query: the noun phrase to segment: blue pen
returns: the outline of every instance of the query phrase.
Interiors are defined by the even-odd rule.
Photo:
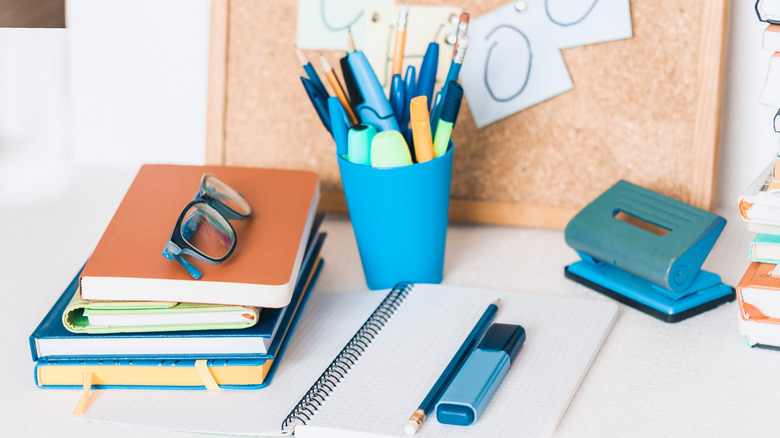
[[[337,97],[333,96],[327,99],[330,119],[331,123],[331,130],[336,146],[336,150],[338,157],[348,153],[347,133],[349,128],[346,114],[344,110],[343,106]]]
[[[442,96],[442,91],[439,91],[436,95],[435,101],[431,107],[430,118],[431,127],[432,131],[432,134],[435,133],[435,129],[434,120],[435,114],[440,111],[438,111]]]
[[[391,106],[375,74],[363,52],[359,51],[348,53],[348,61],[352,70],[353,75],[362,98],[362,102],[355,104],[357,110],[362,124],[370,124],[376,127],[378,131],[391,130],[399,130],[399,126],[394,114]]]
[[[406,74],[404,80],[404,86],[405,90],[404,95],[404,103],[403,120],[399,121],[400,128],[408,144],[412,144],[413,142],[411,130],[409,126],[411,115],[410,107],[412,98],[415,97],[414,95],[416,87],[416,70],[414,66],[407,66]],[[412,152],[413,157],[414,159],[414,152]]]
[[[391,81],[390,102],[392,108],[399,126],[401,125],[404,117],[405,89],[403,80],[400,74],[394,74]]]
[[[416,433],[422,425],[427,415],[434,407],[440,398],[486,331],[498,311],[498,305],[500,300],[489,305],[480,319],[469,334],[424,399],[417,410],[413,414],[404,427],[404,431],[409,435]]]
[[[426,96],[429,103],[433,103],[433,91],[435,86],[438,63],[439,55],[439,45],[435,42],[430,42],[423,58],[420,70],[415,92],[413,97],[424,95]]]
[[[311,81],[301,76],[301,80],[306,91],[313,105],[323,124],[330,133],[331,131],[331,125],[329,113],[325,99],[311,82]]]

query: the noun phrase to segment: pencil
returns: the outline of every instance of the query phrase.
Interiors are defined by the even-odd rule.
[[[351,32],[351,28],[348,28],[347,41],[347,51],[349,52],[353,52],[356,50],[354,41],[353,36]]]
[[[347,99],[346,95],[341,84],[335,74],[332,67],[320,52],[320,57],[325,74],[333,89],[336,96],[339,100],[344,108],[351,125],[356,125],[360,123],[355,113]]]
[[[468,31],[468,27],[470,19],[470,14],[465,12],[460,15],[458,24],[456,32],[456,41],[453,47],[453,51],[452,56],[454,57],[456,52],[457,44],[463,36],[466,36]]]
[[[499,299],[488,306],[482,316],[462,344],[418,408],[412,415],[404,427],[404,432],[408,435],[412,435],[416,433],[422,425],[425,420],[428,413],[432,411],[435,405],[450,383],[486,331],[498,311]]]
[[[395,41],[392,68],[392,75],[396,74],[400,75],[402,71],[407,22],[408,16],[409,5],[405,4],[401,4],[400,6],[397,26],[395,36]]]

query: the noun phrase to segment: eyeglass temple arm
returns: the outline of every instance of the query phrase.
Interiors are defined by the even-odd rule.
[[[164,257],[170,260],[175,260],[179,262],[191,276],[195,279],[200,279],[202,276],[201,272],[193,265],[185,259],[179,254],[175,254],[170,251],[166,248],[162,253]]]

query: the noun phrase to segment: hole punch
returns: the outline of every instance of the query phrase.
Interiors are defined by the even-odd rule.
[[[565,230],[566,243],[578,252],[582,260],[566,267],[564,271],[565,277],[666,322],[677,322],[736,299],[735,289],[722,283],[718,275],[700,269],[727,222],[724,218],[625,181],[619,181],[587,206],[570,221]]]

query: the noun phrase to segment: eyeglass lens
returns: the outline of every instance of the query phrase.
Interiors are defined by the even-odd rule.
[[[235,242],[235,235],[227,221],[215,210],[207,204],[200,202],[189,207],[185,213],[181,228],[181,234],[185,241],[206,256],[211,258],[218,259],[224,257],[229,253]]]
[[[252,210],[248,203],[241,195],[217,178],[210,175],[204,180],[204,190],[213,197],[232,210],[242,215],[250,215]]]

